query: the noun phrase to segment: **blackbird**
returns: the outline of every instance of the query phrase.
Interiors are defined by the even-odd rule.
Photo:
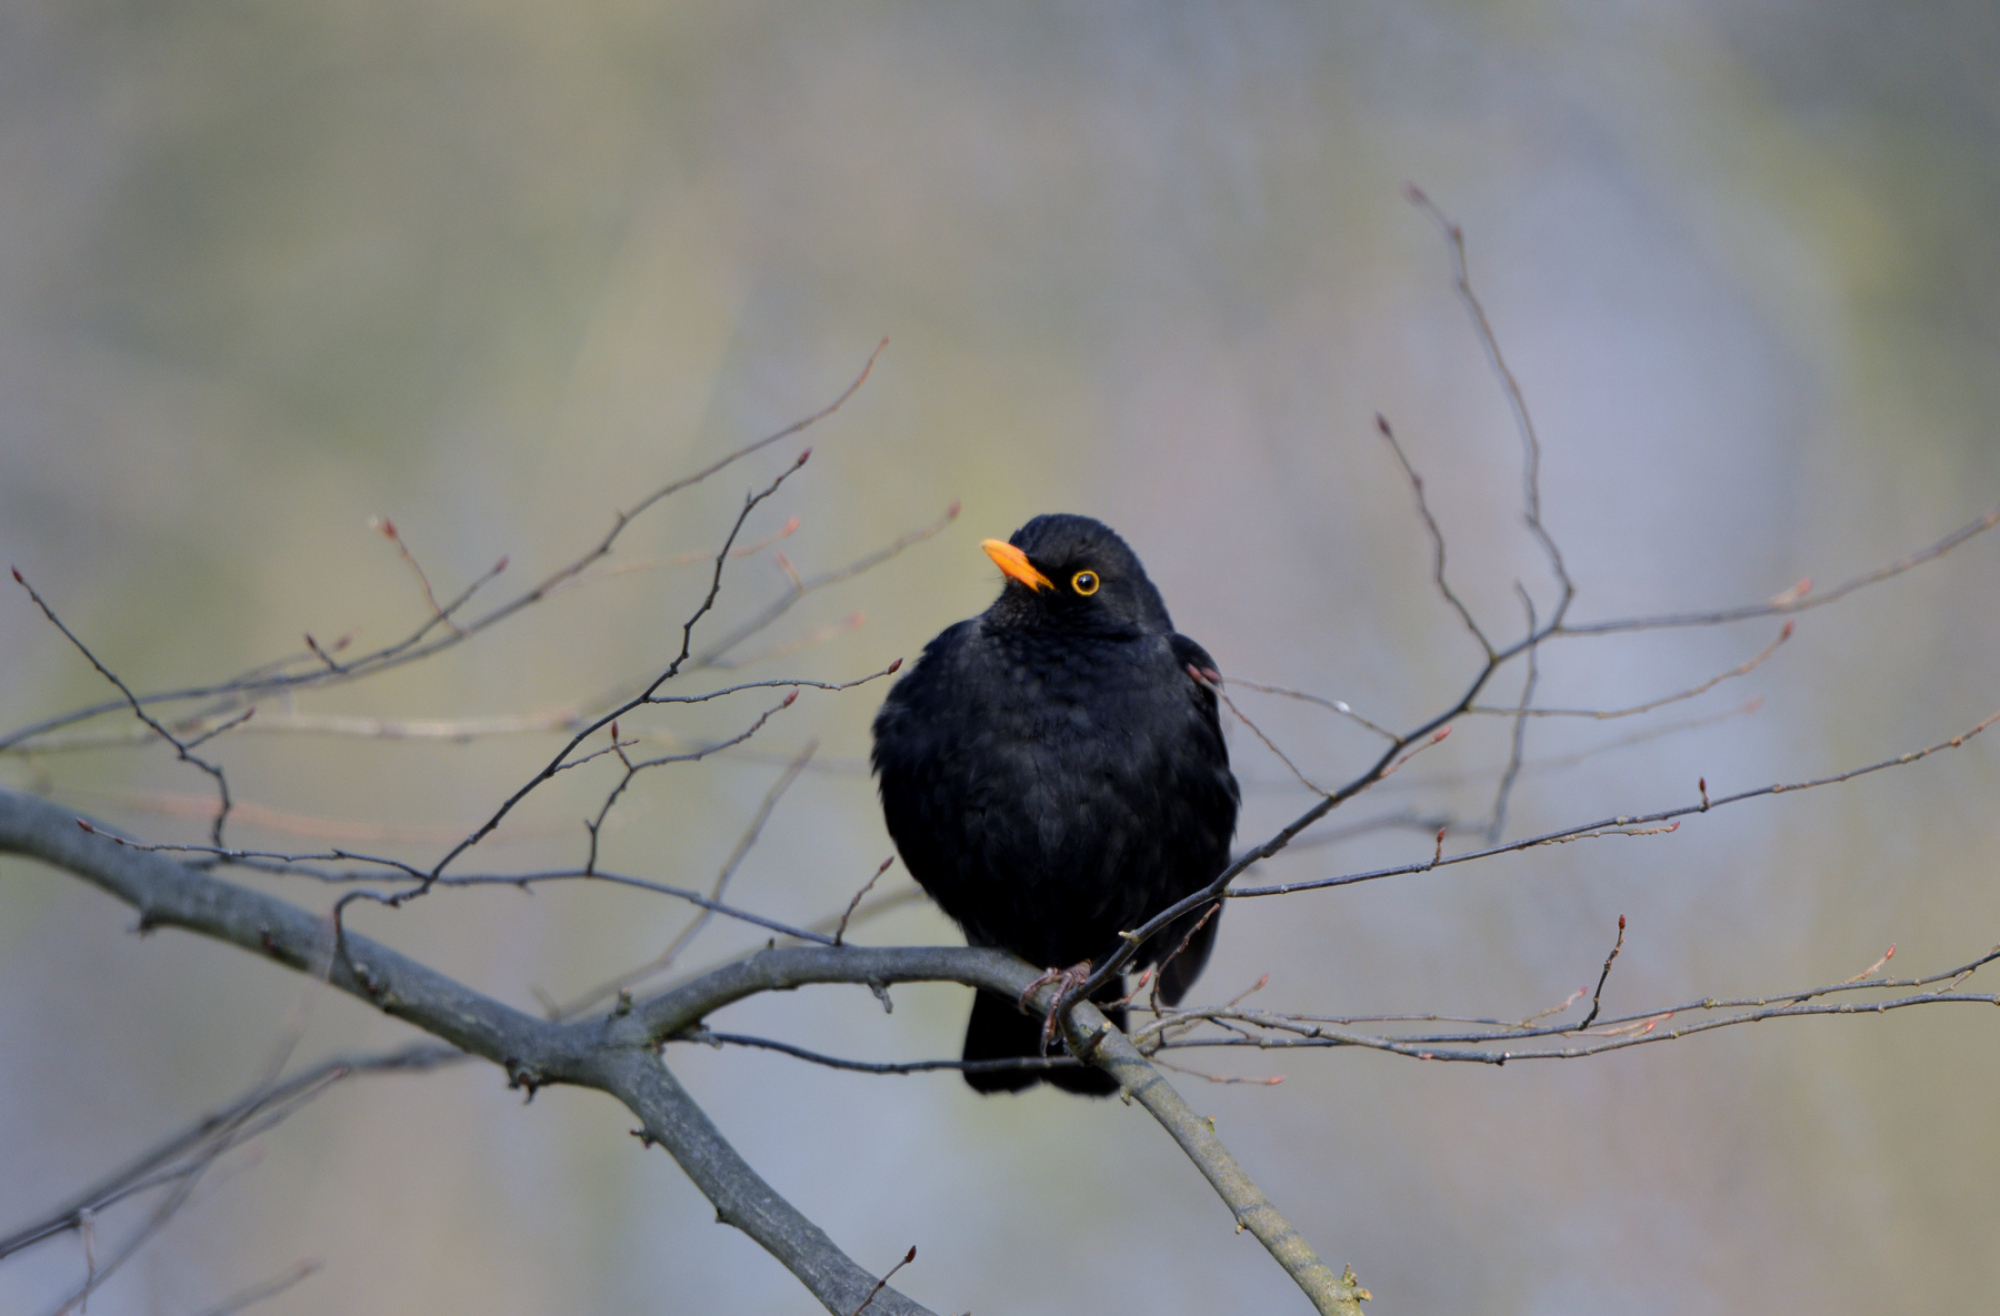
[[[1212,881],[1226,865],[1240,798],[1219,725],[1213,661],[1199,644],[1175,632],[1164,602],[1131,549],[1112,529],[1089,517],[1056,513],[1031,519],[1006,542],[986,540],[982,547],[1007,576],[1001,594],[986,612],[943,630],[889,693],[874,723],[873,761],[888,830],[909,871],[974,945],[1004,948],[1039,966],[1070,966],[1110,955],[1126,932]],[[966,1062],[1031,1057],[1043,1052],[1044,1023],[1004,996],[977,992],[963,1050]],[[1141,948],[1133,966],[1160,965],[1159,994],[1175,1004],[1199,974],[1213,944],[1218,908],[1187,913]],[[1082,1067],[965,1070],[966,1081],[982,1093],[1023,1090],[1044,1079],[1065,1091],[1106,1096],[1118,1087],[1101,1069]],[[1115,978],[1097,996],[1114,1023],[1125,1028],[1124,989]]]

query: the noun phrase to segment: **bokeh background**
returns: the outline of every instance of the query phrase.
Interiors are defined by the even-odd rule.
[[[1809,575],[1822,587],[1930,541],[2000,500],[2000,13],[1984,0],[1282,5],[9,4],[0,13],[0,548],[120,673],[144,689],[215,677],[348,631],[384,643],[423,617],[422,596],[368,518],[391,515],[444,592],[510,554],[504,592],[578,554],[641,492],[825,404],[887,333],[894,340],[862,392],[808,437],[815,458],[751,524],[811,576],[964,505],[951,527],[870,574],[813,596],[744,653],[836,631],[728,676],[844,678],[873,670],[989,600],[996,576],[975,545],[1042,510],[1088,510],[1119,526],[1226,673],[1299,686],[1406,725],[1457,695],[1478,654],[1427,582],[1428,548],[1371,414],[1393,417],[1452,540],[1454,580],[1496,633],[1518,629],[1517,579],[1546,607],[1550,578],[1520,524],[1520,453],[1503,397],[1454,294],[1439,232],[1401,193],[1414,180],[1465,224],[1476,280],[1542,429],[1545,513],[1581,584],[1576,620],[1757,601]],[[1990,1012],[1961,1007],[1745,1028],[1589,1061],[1453,1068],[1364,1053],[1194,1059],[1214,1072],[1287,1077],[1278,1088],[1184,1083],[1252,1173],[1333,1264],[1352,1262],[1385,1312],[1978,1311],[2000,1287],[2000,1040]],[[1271,1008],[1530,1015],[1593,980],[1620,913],[1631,922],[1607,1009],[1800,988],[1853,975],[1895,943],[1895,969],[1945,968],[2000,942],[1994,743],[1900,771],[1700,817],[1669,838],[1594,841],[1367,887],[1231,906],[1202,994],[1226,999],[1268,974]],[[525,1109],[488,1068],[341,1087],[234,1160],[90,1309],[177,1316],[312,1257],[325,1269],[260,1309],[276,1312],[809,1312],[815,1305],[594,1095],[547,1090]],[[942,1312],[1303,1311],[1304,1303],[1143,1113],[1049,1094],[981,1102],[952,1075],[880,1079],[683,1046],[669,1060],[747,1157],[866,1266],[920,1251],[897,1285]],[[69,877],[12,859],[0,867],[0,1219],[11,1227],[252,1082],[302,1016],[296,1064],[407,1031],[240,953],[173,933],[134,938],[130,913]],[[2000,703],[2000,542],[1986,542],[1799,622],[1797,637],[1754,674],[1643,720],[1532,726],[1513,834],[1856,765],[1961,731]],[[801,922],[838,909],[889,849],[861,763],[878,688],[805,696],[746,751],[643,778],[606,839],[620,869],[688,886],[710,882],[791,754],[821,744],[731,887],[743,905]],[[292,849],[343,841],[430,859],[543,760],[552,741],[390,742],[245,732],[215,747],[266,822],[237,838]],[[298,711],[443,719],[555,708],[660,669],[702,584],[699,568],[655,566],[568,592],[452,654],[367,685],[299,698]],[[628,891],[450,892],[358,925],[526,1009],[656,955],[688,913]],[[868,1059],[956,1054],[966,996],[948,988],[808,992],[743,1004],[718,1022]],[[1546,703],[1609,707],[1684,688],[1748,659],[1777,629],[1759,624],[1554,646],[1542,670]],[[5,757],[0,776],[161,838],[196,838],[206,779],[145,748]],[[0,726],[102,698],[103,684],[18,595],[0,599]],[[1472,722],[1348,816],[1488,808],[1505,730]],[[661,507],[620,545],[623,564],[714,546],[743,492],[796,455],[789,443]],[[574,860],[605,777],[574,773],[478,853],[496,871]],[[1310,709],[1243,696],[1310,775],[1334,781],[1366,761],[1366,735]],[[73,1238],[0,1263],[0,1309],[51,1309],[84,1266]],[[1390,830],[1280,858],[1273,880],[1427,857],[1428,837]],[[1249,841],[1309,802],[1281,765],[1236,728]],[[732,565],[713,635],[786,590],[771,552]],[[882,943],[951,940],[943,919],[914,903],[864,929]],[[646,726],[694,740],[742,725],[757,695]],[[756,943],[717,925],[690,952],[691,967]],[[323,908],[322,887],[268,883]]]

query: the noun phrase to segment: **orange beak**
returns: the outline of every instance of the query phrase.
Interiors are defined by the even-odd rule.
[[[1032,565],[1024,552],[1015,546],[999,539],[986,539],[980,546],[1006,575],[1037,591],[1046,588],[1053,588],[1052,582]]]

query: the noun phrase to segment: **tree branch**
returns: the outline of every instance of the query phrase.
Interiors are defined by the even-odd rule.
[[[643,1141],[662,1145],[716,1208],[720,1220],[738,1227],[788,1268],[830,1311],[847,1314],[863,1303],[890,1316],[926,1316],[924,1309],[862,1269],[745,1162],[656,1056],[660,1044],[695,1025],[708,1013],[755,993],[819,983],[853,983],[878,987],[905,981],[953,981],[1019,997],[1039,977],[1036,968],[1003,951],[962,947],[804,946],[766,949],[602,1018],[566,1023],[535,1019],[359,934],[342,932],[345,954],[327,958],[328,921],[290,903],[195,870],[155,852],[122,845],[54,803],[0,788],[0,852],[32,856],[74,874],[137,908],[142,930],[172,925],[235,944],[298,970],[324,972],[330,984],[506,1070],[511,1083],[528,1091],[557,1082],[603,1090],[641,1117]],[[1069,1013],[1077,1053],[1105,1069],[1173,1135],[1243,1226],[1256,1235],[1322,1312],[1356,1316],[1359,1289],[1325,1266],[1149,1061],[1087,1004]],[[1050,1009],[1055,989],[1044,983],[1029,1004]]]
[[[641,1117],[646,1141],[661,1144],[716,1206],[721,1219],[741,1229],[789,1268],[827,1309],[845,1316],[874,1291],[878,1278],[860,1267],[755,1173],[691,1100],[632,1026],[620,1017],[564,1024],[540,1020],[481,994],[379,943],[350,932],[344,938],[347,953],[327,966],[330,984],[506,1070],[513,1084],[530,1090],[556,1082],[604,1090]],[[199,872],[161,855],[121,846],[80,826],[74,815],[49,802],[0,788],[0,851],[38,858],[88,881],[139,910],[141,930],[172,925],[235,944],[299,971],[325,964],[326,920],[289,903]],[[874,1309],[897,1316],[928,1316],[926,1309],[887,1287],[874,1297]]]
[[[318,645],[311,646],[321,664],[305,672],[285,672],[297,660],[290,658],[266,664],[231,681],[137,695],[133,701],[142,706],[220,697],[234,697],[342,683],[422,659],[465,641],[566,586],[598,560],[609,555],[623,530],[635,519],[661,501],[703,481],[741,459],[803,431],[838,411],[863,385],[888,342],[886,338],[877,345],[860,372],[838,397],[817,411],[649,493],[629,509],[615,512],[611,529],[590,549],[519,595],[460,626],[451,619],[479,587],[505,567],[506,559],[402,639],[347,663],[334,665]],[[128,705],[124,699],[103,701],[48,718],[0,735],[0,750]],[[426,640],[433,630],[450,623],[449,634]]]
[[[0,1259],[81,1225],[85,1216],[98,1214],[127,1197],[165,1183],[182,1172],[177,1163],[206,1155],[210,1144],[243,1128],[248,1122],[276,1109],[270,1122],[274,1122],[338,1082],[361,1073],[422,1071],[464,1058],[462,1051],[432,1043],[416,1043],[389,1053],[335,1057],[278,1082],[260,1084],[244,1096],[186,1126],[39,1219],[0,1239]]]

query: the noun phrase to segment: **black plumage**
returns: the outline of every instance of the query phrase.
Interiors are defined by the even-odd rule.
[[[1136,556],[1117,534],[1093,518],[1061,514],[1035,517],[1004,544],[989,539],[984,546],[1009,579],[988,611],[943,630],[890,692],[874,723],[873,759],[888,828],[909,871],[975,945],[1006,948],[1039,966],[1064,967],[1110,955],[1125,932],[1212,881],[1227,864],[1238,804],[1212,689],[1191,671],[1213,673],[1214,662],[1198,644],[1174,631],[1167,609]],[[963,1053],[967,1061],[1039,1055],[1043,1022],[1006,998],[977,992]],[[1175,955],[1201,915],[1197,910],[1145,944],[1134,967],[1160,963],[1160,996],[1177,1003],[1202,969],[1219,920],[1213,914]],[[966,1073],[980,1092],[1020,1090],[1044,1078],[1069,1091],[1108,1095],[1116,1084],[1095,1068],[1021,1069]],[[1125,994],[1115,980],[1100,994],[1106,1003]]]

